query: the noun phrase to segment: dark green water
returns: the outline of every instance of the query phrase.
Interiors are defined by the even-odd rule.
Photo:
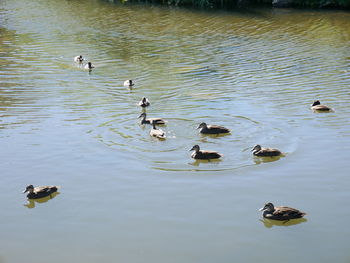
[[[206,12],[138,5],[116,5],[101,1],[0,0],[0,170],[2,210],[0,220],[0,262],[122,262],[139,263],[258,262],[325,262],[350,262],[348,221],[349,216],[350,84],[350,13],[337,11],[309,11],[258,9],[242,13]],[[308,213],[306,220],[281,224],[262,222],[258,209],[267,201],[298,208]],[[149,136],[150,126],[139,126],[137,117],[142,111],[136,104],[144,95],[150,99],[152,105],[147,109],[148,117],[161,117],[167,120],[167,140],[159,141]],[[41,185],[54,184],[62,186],[59,194],[51,200],[29,203],[21,192],[27,184]],[[256,143],[281,149],[287,156],[272,162],[252,157],[250,150]],[[197,162],[190,158],[189,150],[194,144],[225,154],[220,162]],[[221,137],[200,136],[196,128],[201,121],[226,126],[232,130],[232,135]],[[336,110],[332,113],[318,114],[310,111],[310,105],[315,98]],[[90,73],[74,64],[73,57],[82,54],[97,67]],[[135,79],[136,85],[132,91],[122,86],[125,79]]]

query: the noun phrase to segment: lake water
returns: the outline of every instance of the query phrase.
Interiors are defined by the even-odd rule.
[[[128,4],[124,5],[95,0],[1,0],[0,11],[0,168],[2,209],[0,220],[0,262],[53,262],[197,263],[202,262],[350,262],[350,229],[348,223],[350,215],[350,163],[350,13],[342,11],[308,11],[285,9],[256,9],[233,12],[188,10],[179,8]],[[308,213],[305,220],[283,223],[263,221],[258,210],[267,202],[295,207]],[[140,126],[138,117],[142,111],[136,104],[144,96],[148,97],[152,104],[146,111],[149,117],[161,117],[169,121],[162,129],[168,134],[165,142],[149,137],[150,126]],[[27,184],[61,186],[60,193],[51,199],[28,202],[22,192]],[[196,143],[202,148],[217,151],[224,155],[221,161],[199,162],[191,159],[189,150]],[[254,158],[250,150],[256,143],[284,151],[285,156],[277,160]],[[203,121],[232,129],[231,135],[217,137],[199,135],[196,127]],[[317,99],[336,110],[330,113],[319,114],[311,112],[310,104]],[[96,66],[90,73],[73,63],[73,57],[81,54]],[[125,79],[134,79],[136,84],[131,91],[122,85]]]

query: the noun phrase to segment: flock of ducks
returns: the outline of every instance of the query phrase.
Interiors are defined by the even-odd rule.
[[[267,203],[258,211],[262,211],[263,218],[282,221],[287,221],[291,219],[296,219],[301,218],[307,214],[294,208],[283,206],[279,206],[275,207],[272,203]],[[139,115],[141,125],[148,124],[152,125],[150,132],[150,136],[157,138],[160,140],[166,140],[166,133],[162,130],[156,127],[156,125],[165,125],[166,121],[160,118],[147,118],[146,112],[144,112]],[[45,186],[35,187],[32,185],[28,185],[23,193],[28,192],[27,197],[29,199],[40,199],[49,196],[58,191],[59,187],[57,186]],[[215,151],[201,150],[199,145],[195,145],[189,150],[194,152],[191,155],[192,158],[202,160],[208,160],[221,158],[223,155]],[[220,135],[228,134],[232,131],[222,126],[214,125],[207,125],[204,121],[198,125],[199,132],[203,134]],[[277,149],[261,147],[261,145],[255,145],[252,150],[253,155],[259,157],[274,157],[283,155],[281,151]],[[334,110],[326,105],[322,105],[319,100],[315,100],[311,106],[311,109],[315,112],[330,112]],[[74,61],[90,71],[94,68],[91,62],[84,63],[85,59],[80,55],[75,57]],[[144,109],[150,105],[150,101],[145,97],[143,97],[138,104],[138,105]],[[124,81],[124,86],[130,88],[136,84],[131,80]]]

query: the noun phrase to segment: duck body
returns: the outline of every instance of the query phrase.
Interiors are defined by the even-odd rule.
[[[91,71],[94,67],[95,68],[92,64],[93,63],[89,62],[84,66],[84,69],[87,69]]]
[[[74,62],[78,63],[82,63],[84,61],[84,57],[83,59],[82,55],[80,55],[75,57],[74,58]]]
[[[155,137],[159,139],[160,139],[164,140],[166,137],[165,132],[163,130],[159,129],[157,129],[154,122],[152,122],[152,126],[153,126],[150,132],[150,136]]]
[[[315,100],[311,106],[311,108],[313,111],[326,112],[332,111],[333,110],[329,107],[325,105],[322,105],[319,100],[316,100],[316,102]]]
[[[146,113],[142,113],[139,117],[140,118],[142,118],[140,124],[151,124],[153,123],[159,125],[164,125],[165,123],[165,121],[163,119],[159,118],[148,118],[147,120],[146,116],[147,117]]]
[[[150,104],[149,100],[145,97],[144,96],[138,104],[140,106],[144,108],[144,107],[148,107]]]
[[[296,219],[301,218],[307,214],[299,210],[294,208],[284,206],[280,206],[276,207],[271,203],[266,203],[263,208],[259,209],[259,211],[263,211],[263,217],[268,219],[279,220],[285,220]]]
[[[128,80],[124,81],[123,85],[126,87],[131,87],[135,85],[135,83],[131,80]]]
[[[195,159],[206,160],[213,159],[217,159],[223,156],[217,152],[213,151],[208,151],[200,150],[200,148],[198,145],[194,145],[191,149],[190,151],[194,151],[191,155],[191,157]]]
[[[269,156],[271,157],[275,156],[279,156],[282,155],[281,151],[277,149],[271,148],[264,148],[259,145],[257,145],[252,149],[253,155],[261,157]]]
[[[207,124],[203,122],[198,127],[199,130],[200,128],[200,133],[205,134],[221,134],[230,133],[230,130],[222,126],[214,125],[207,125]]]
[[[57,186],[45,186],[35,187],[34,189],[33,185],[28,185],[23,193],[30,192],[27,194],[27,198],[30,199],[36,199],[45,197],[50,195],[55,192],[57,192],[58,188]]]

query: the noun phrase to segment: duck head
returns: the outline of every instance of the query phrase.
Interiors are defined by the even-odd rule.
[[[203,128],[207,128],[207,124],[204,122],[202,122],[198,127],[197,129]]]
[[[274,205],[273,204],[269,202],[270,203],[267,203],[263,206],[265,207],[260,208],[259,211],[265,211],[272,212],[276,209],[274,209]]]
[[[199,145],[195,145],[188,151],[193,151],[198,152],[200,149]]]
[[[255,152],[256,152],[260,151],[262,147],[259,145],[255,145],[253,149],[250,151]]]
[[[24,193],[29,192],[30,193],[34,192],[34,186],[32,185],[28,185],[24,191],[22,192]]]
[[[319,104],[321,104],[319,100],[316,100],[316,102],[315,100],[311,106],[321,105]]]

